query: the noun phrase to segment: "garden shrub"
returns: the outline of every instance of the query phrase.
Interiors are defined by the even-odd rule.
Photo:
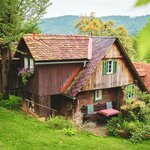
[[[125,99],[125,104],[120,108],[121,110],[121,114],[117,117],[111,119],[108,123],[109,134],[116,136],[120,136],[125,138],[129,138],[132,142],[136,143],[146,139],[150,139],[150,100],[150,94],[139,92],[140,93],[136,93],[136,98],[129,99]]]
[[[0,100],[2,100],[2,93],[0,93]]]
[[[20,97],[18,97],[11,95],[9,100],[0,100],[0,106],[8,109],[15,110],[19,110],[21,107],[21,101],[22,101]]]
[[[65,129],[71,128],[75,127],[74,126],[72,122],[68,120],[61,116],[54,116],[56,117],[52,117],[48,122],[48,127],[51,129],[62,129],[67,128]]]
[[[150,105],[148,105],[144,108],[140,109],[139,114],[138,112],[138,117],[140,121],[146,123],[144,124],[149,124],[150,126]]]
[[[140,142],[145,139],[149,139],[150,137],[150,128],[149,124],[147,127],[144,123],[137,121],[126,121],[124,118],[123,120],[118,117],[114,118],[113,118],[109,121],[108,125],[109,133],[110,135],[119,136],[125,138],[131,138],[129,139],[133,142]]]
[[[73,128],[66,128],[62,131],[64,131],[65,135],[72,136],[76,135],[77,134],[77,130]]]
[[[121,117],[121,115],[118,116],[118,117],[114,117],[111,120],[108,121],[108,130],[109,130],[109,135],[114,135],[115,136],[119,135],[117,134],[117,130],[120,130],[123,122],[123,121]],[[116,129],[118,129],[116,130]]]
[[[130,140],[134,143],[142,142],[142,140],[149,139],[150,137],[149,138],[150,134],[150,126],[146,126],[143,124],[140,125],[142,126],[137,126],[135,130],[134,129],[134,133],[132,130]]]
[[[144,101],[147,105],[148,104],[150,103],[150,94],[143,92],[141,92],[140,95],[140,100]]]

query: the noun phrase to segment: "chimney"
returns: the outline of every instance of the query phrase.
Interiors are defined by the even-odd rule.
[[[93,38],[89,37],[88,50],[88,59],[91,59],[92,57],[92,39]]]

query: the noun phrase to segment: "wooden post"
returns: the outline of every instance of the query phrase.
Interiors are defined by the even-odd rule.
[[[121,105],[123,104],[123,100],[124,96],[123,92],[121,88],[118,88],[117,93],[117,109],[120,109]]]
[[[48,117],[52,115],[54,116],[54,113],[58,110],[54,109],[53,109],[49,107],[46,105],[46,106],[35,102],[27,99],[25,99],[25,102],[26,104],[31,103],[35,105],[33,106],[40,106],[38,107],[42,109],[38,109],[40,110],[40,113],[38,115],[41,117]],[[36,113],[32,111],[33,113],[37,115]],[[25,109],[28,110],[27,106]],[[43,113],[44,114],[41,113],[42,111]],[[44,107],[44,111],[43,109]],[[49,99],[48,100],[49,102]],[[46,110],[45,111],[45,109],[46,109]]]
[[[42,107],[41,105],[40,110],[40,115],[39,113],[40,117],[49,117],[50,114],[51,116],[51,109],[50,111],[51,105],[51,96],[41,96],[39,99],[39,103],[44,106],[46,106],[46,107]],[[45,108],[48,107],[50,109]]]

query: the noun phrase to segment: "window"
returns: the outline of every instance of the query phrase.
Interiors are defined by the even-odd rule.
[[[24,68],[28,68],[28,58],[24,58]]]
[[[34,63],[33,59],[30,59],[30,63],[29,66],[30,64],[30,69],[33,70],[34,70]]]
[[[24,60],[24,68],[31,68],[29,69],[34,70],[34,63],[33,59],[25,57]]]
[[[113,72],[113,61],[107,61],[106,64],[107,62],[106,66],[107,66],[106,70],[106,74],[112,74]]]
[[[94,101],[96,102],[102,100],[102,90],[96,90],[95,92],[95,96]]]
[[[127,96],[128,100],[129,98],[133,98],[135,95],[135,85],[133,84],[131,84],[127,86]]]
[[[104,61],[103,64],[103,75],[111,74],[116,73],[117,69],[117,61],[111,60],[106,60],[108,61]]]

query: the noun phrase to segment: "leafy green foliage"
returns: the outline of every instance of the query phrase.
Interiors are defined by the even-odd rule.
[[[108,130],[109,130],[109,133],[110,135],[118,136],[117,130],[121,129],[122,123],[123,123],[123,120],[120,114],[118,117],[114,117],[111,120],[108,121]],[[118,129],[116,130],[116,129]]]
[[[147,105],[147,106],[141,109],[140,110],[137,115],[140,122],[141,121],[142,122],[150,125],[150,114],[149,116],[150,112],[150,103],[148,104]]]
[[[20,70],[19,68],[19,73],[18,74],[21,78],[23,84],[26,85],[28,82],[29,78],[33,75],[34,71],[33,69],[27,68],[21,68]]]
[[[150,95],[139,91],[137,87],[137,90],[136,97],[132,99],[131,100],[131,101],[125,99],[125,104],[120,108],[121,110],[121,114],[116,118],[112,118],[109,122],[108,124],[109,132],[111,135],[118,136],[118,135],[125,138],[130,138],[131,141],[135,143],[140,142],[143,140],[148,139],[150,138],[150,108],[149,97]],[[125,93],[128,92],[128,88],[124,90]]]
[[[142,92],[138,93],[140,94],[140,99],[146,103],[146,104],[150,104],[150,94],[148,93]]]
[[[150,0],[137,0],[136,4],[134,5],[137,6],[142,6],[147,4],[150,3]]]
[[[1,0],[0,11],[0,38],[4,39],[3,40],[3,43],[8,43],[19,40],[25,33],[33,32],[38,26],[37,22],[40,18],[45,12],[46,8],[51,4],[49,1],[50,0],[23,0],[25,1],[19,0]]]
[[[62,131],[66,134],[64,135],[73,136],[77,134],[77,130],[72,128],[66,128]]]
[[[81,16],[81,17],[77,22],[75,25],[75,28],[78,29],[79,33],[82,34],[94,36],[114,36],[118,38],[123,45],[126,51],[131,55],[133,51],[132,42],[128,34],[128,32],[124,26],[115,27],[115,25],[113,21],[107,21],[105,22],[100,19],[93,16],[88,17],[86,16]]]
[[[150,130],[150,126],[144,125],[142,122],[140,125],[136,123],[134,123],[134,125],[131,131],[130,132],[131,136],[130,140],[134,143],[142,142],[142,141],[150,138],[150,134],[149,136]]]
[[[150,125],[148,124],[146,124],[137,120],[138,119],[134,120],[128,118],[116,117],[117,118],[112,118],[108,123],[109,134],[115,136],[120,136],[124,138],[128,138],[133,142],[135,143],[140,142],[146,139],[149,139],[150,137]]]
[[[1,100],[0,98],[0,106],[8,109],[15,110],[20,110],[21,108],[21,99],[22,98],[11,95],[9,100]]]
[[[137,48],[138,52],[138,55],[141,60],[147,59],[145,60],[148,62],[150,62],[150,50],[149,52],[150,48],[149,36],[150,30],[150,20],[145,26],[138,34],[138,50]],[[150,3],[150,0],[137,0],[136,4],[135,5],[135,6],[139,6],[148,5],[146,4]]]
[[[149,63],[150,61],[150,44],[149,40],[150,26],[150,20],[143,29],[139,32],[138,37],[138,52],[139,58],[143,60],[144,59],[146,59]]]
[[[48,127],[51,129],[59,129],[60,130],[66,128],[66,129],[71,128],[73,128],[73,123],[70,121],[61,116],[55,116],[57,117],[52,117],[48,122]]]
[[[0,93],[0,100],[2,100],[2,93]]]

